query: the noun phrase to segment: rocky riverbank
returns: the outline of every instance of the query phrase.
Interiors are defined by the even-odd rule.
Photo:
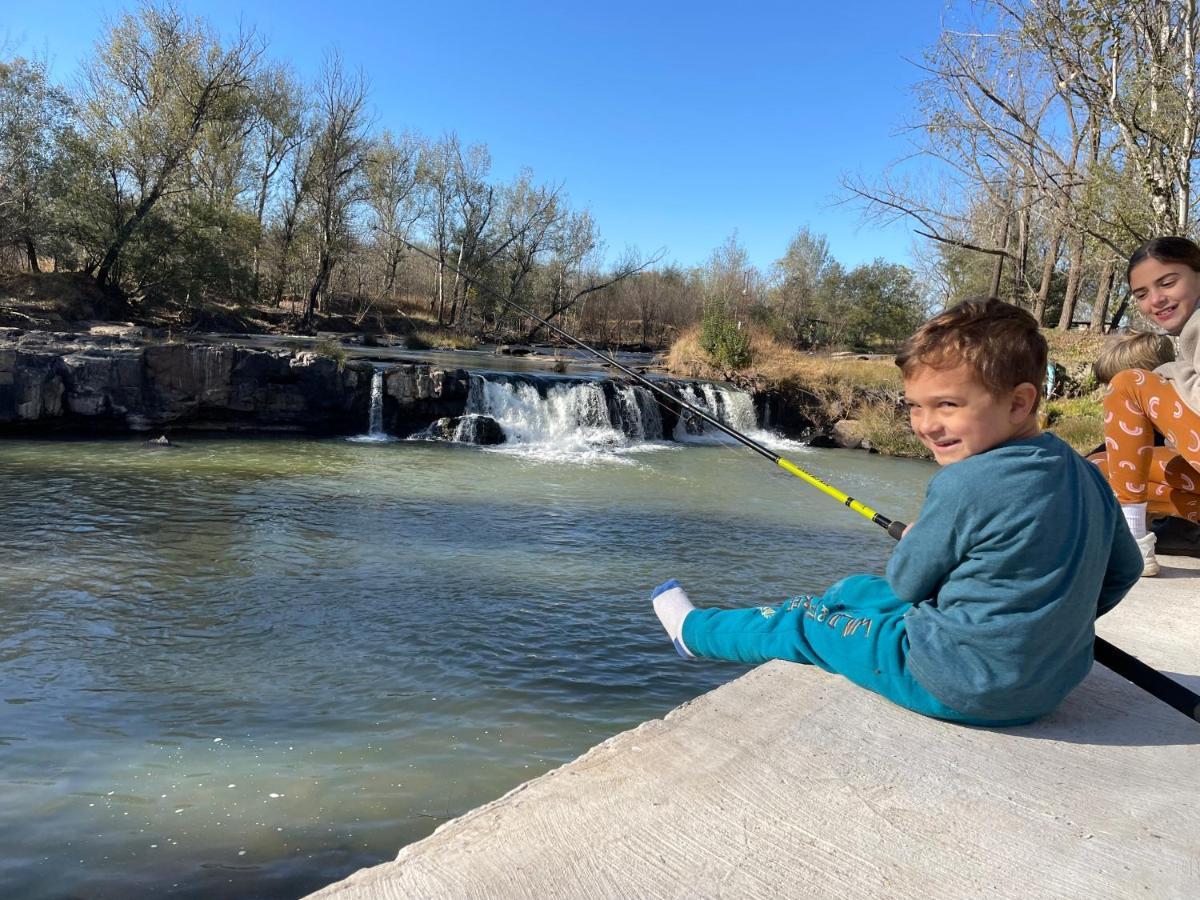
[[[75,333],[0,328],[0,434],[218,432],[357,434],[366,431],[374,401],[377,420],[385,434],[404,437],[421,431],[430,438],[488,444],[506,440],[495,420],[468,412],[472,376],[466,369],[399,359],[352,358],[340,343],[322,347],[254,347],[235,342],[179,341],[137,326],[102,325]],[[553,384],[587,388],[567,403],[561,414],[576,417],[579,428],[610,427],[630,440],[670,439],[675,433],[679,414],[669,403],[656,403],[649,393],[619,380],[560,377],[550,372],[485,376],[487,380],[507,382],[530,403],[547,403]],[[779,407],[778,398],[760,393],[752,409],[747,395],[684,381],[661,381],[665,390],[749,428],[760,422],[798,434],[811,427],[811,421]],[[693,434],[704,426],[690,417],[680,427]],[[726,403],[740,404],[739,413],[722,408]]]
[[[339,359],[308,350],[263,349],[165,340],[140,328],[101,326],[82,333],[49,332],[0,329],[0,434],[63,432],[149,432],[174,429],[258,432],[357,433],[367,424],[374,367],[369,361]],[[390,366],[384,406],[391,428],[403,430],[461,413],[467,394],[468,375],[463,370],[445,371],[425,364]]]

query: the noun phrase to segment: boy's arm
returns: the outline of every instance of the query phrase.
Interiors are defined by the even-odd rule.
[[[909,526],[888,563],[886,571],[888,582],[897,596],[911,603],[917,604],[934,597],[945,578],[959,562],[954,535],[962,531],[958,526],[961,513],[957,493],[953,490],[938,490],[940,478],[930,482],[925,502],[917,519]]]
[[[1097,617],[1102,616],[1116,606],[1141,576],[1144,564],[1138,547],[1123,519],[1118,519],[1115,526],[1112,548],[1097,604]]]

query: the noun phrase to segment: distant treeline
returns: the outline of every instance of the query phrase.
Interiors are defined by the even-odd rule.
[[[907,268],[880,260],[848,271],[831,257],[825,239],[802,228],[770,272],[757,271],[733,236],[703,265],[688,269],[630,251],[613,263],[587,210],[573,209],[561,185],[541,183],[527,170],[506,183],[494,180],[487,146],[464,146],[454,133],[434,138],[376,124],[371,110],[368,77],[329,52],[315,80],[305,84],[287,65],[271,59],[264,38],[251,28],[228,37],[170,4],[146,4],[107,23],[70,88],[52,81],[45,60],[12,54],[0,59],[0,257],[8,269],[85,271],[103,288],[119,290],[135,304],[198,313],[212,306],[292,309],[296,328],[311,328],[325,316],[347,316],[367,327],[402,304],[415,304],[440,325],[475,337],[533,337],[535,328],[453,272],[462,269],[494,291],[598,342],[662,346],[682,329],[700,323],[714,352],[735,357],[743,329],[754,323],[798,345],[870,346],[895,342],[924,314],[924,294]],[[404,242],[415,242],[434,259],[414,253]]]

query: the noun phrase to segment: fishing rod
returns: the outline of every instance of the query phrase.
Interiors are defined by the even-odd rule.
[[[415,252],[445,267],[482,292],[528,317],[548,330],[621,372],[643,387],[666,399],[669,404],[686,410],[797,477],[883,528],[894,540],[900,540],[907,526],[903,522],[889,518],[825,482],[700,408],[671,393],[608,355],[555,325],[515,301],[504,297],[480,281],[400,236],[389,232],[391,236]],[[1200,696],[1097,635],[1094,646],[1094,659],[1128,681],[1195,721],[1200,723]]]

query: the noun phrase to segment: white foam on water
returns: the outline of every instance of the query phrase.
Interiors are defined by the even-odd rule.
[[[471,442],[467,420],[482,416],[493,418],[505,435],[505,443],[479,449],[544,462],[638,465],[631,455],[666,449],[682,444],[741,445],[731,436],[683,411],[669,440],[665,440],[661,406],[651,391],[639,385],[573,381],[542,383],[474,374],[471,378],[468,400],[455,439],[460,442]],[[803,446],[758,428],[752,395],[727,386],[696,382],[679,387],[685,401],[762,444],[795,450]]]

